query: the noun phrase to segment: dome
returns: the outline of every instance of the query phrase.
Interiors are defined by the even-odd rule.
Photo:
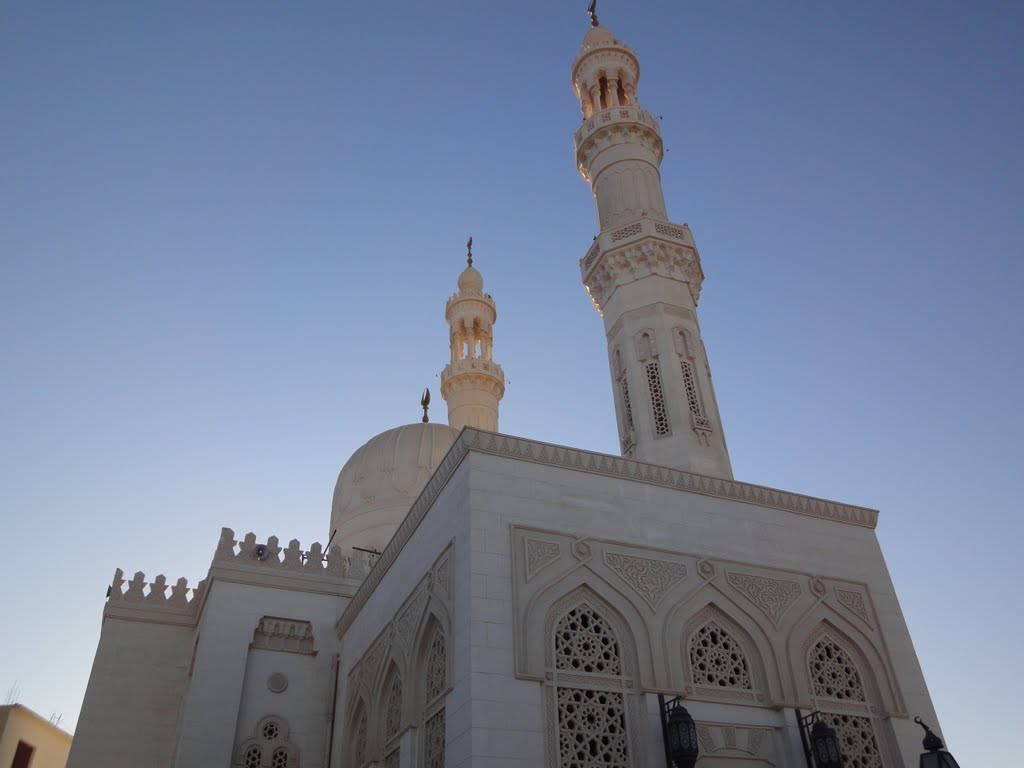
[[[382,551],[458,436],[458,431],[445,424],[431,422],[405,425],[384,432],[371,439],[354,453],[341,470],[335,487],[331,517],[331,531],[334,535],[333,543],[347,550],[353,546]]]
[[[613,33],[606,27],[598,25],[590,28],[584,38],[582,46],[583,50],[603,45],[619,45],[619,41],[615,37]]]
[[[459,291],[463,293],[470,292],[482,292],[483,288],[483,279],[482,274],[471,265],[468,265],[458,279],[458,285]]]

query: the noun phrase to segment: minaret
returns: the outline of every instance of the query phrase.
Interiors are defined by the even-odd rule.
[[[601,231],[580,263],[584,286],[604,320],[622,454],[627,457],[712,476],[732,478],[731,466],[696,312],[703,274],[697,249],[687,225],[673,223],[667,217],[659,168],[664,152],[658,121],[638,104],[639,63],[633,50],[598,23],[591,5],[592,26],[573,65],[572,82],[583,112],[583,123],[575,135],[576,160],[580,173],[592,186]]]
[[[496,432],[498,428],[498,405],[504,393],[504,376],[502,368],[492,360],[493,326],[496,320],[496,307],[492,296],[483,292],[483,276],[473,266],[472,243],[471,237],[467,244],[467,266],[458,279],[458,292],[448,299],[445,316],[449,326],[451,359],[441,374],[441,393],[448,405],[448,422],[451,427],[458,429],[468,426]]]

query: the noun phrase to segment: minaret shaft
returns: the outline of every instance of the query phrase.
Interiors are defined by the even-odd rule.
[[[703,275],[699,255],[687,225],[672,223],[667,216],[659,169],[664,151],[658,121],[638,105],[639,65],[634,52],[600,25],[588,31],[573,70],[573,83],[585,118],[575,137],[578,169],[592,187],[601,232],[580,264],[584,284],[604,320],[621,448],[625,456],[702,474],[732,478],[732,470],[696,311]]]

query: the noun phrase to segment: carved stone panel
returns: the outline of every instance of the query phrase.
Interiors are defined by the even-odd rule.
[[[687,572],[686,566],[680,563],[633,556],[615,552],[604,551],[604,563],[631,587],[645,602],[652,610],[656,610],[658,604],[667,593],[686,578]]]
[[[534,539],[525,539],[527,563],[527,581],[546,566],[552,563],[560,556],[560,545],[556,542]]]
[[[785,612],[794,604],[801,594],[801,588],[798,582],[728,571],[727,576],[728,582],[755,605],[778,627]]]
[[[866,623],[871,625],[867,608],[863,595],[858,591],[846,590],[837,588],[836,593],[839,603],[862,619]]]
[[[421,588],[402,613],[397,623],[395,632],[398,643],[405,649],[409,649],[412,638],[427,600],[426,590]]]

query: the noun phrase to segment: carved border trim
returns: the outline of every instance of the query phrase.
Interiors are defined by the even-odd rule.
[[[706,476],[609,455],[465,427],[461,432],[373,567],[362,583],[336,625],[339,636],[347,630],[466,455],[471,451],[611,477],[682,490],[697,494],[766,507],[872,529],[877,526],[878,510],[871,509],[736,481]]]

